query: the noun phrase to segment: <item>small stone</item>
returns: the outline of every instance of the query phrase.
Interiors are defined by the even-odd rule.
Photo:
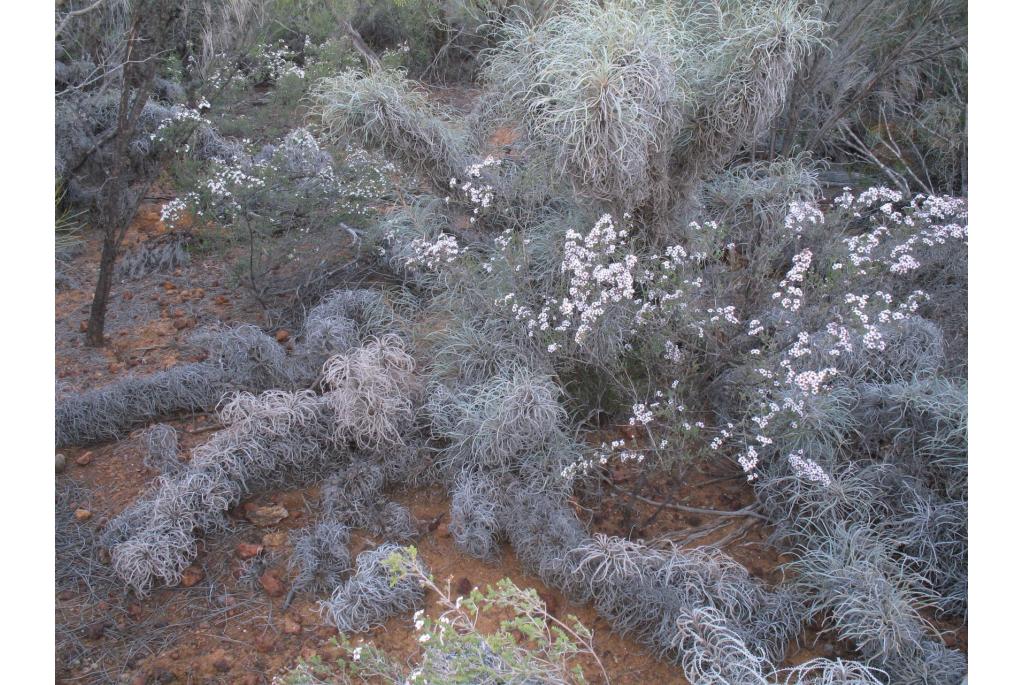
[[[275,525],[289,516],[288,511],[285,507],[280,505],[266,506],[261,506],[250,503],[245,506],[245,514],[247,519],[255,525],[262,527],[267,527]]]
[[[56,473],[62,473],[66,468],[67,460],[66,456],[62,453],[57,453],[55,456],[55,465]]]
[[[79,456],[75,459],[75,463],[80,466],[86,466],[90,464],[93,458],[93,453],[90,451],[86,451]]]
[[[263,573],[260,577],[259,581],[261,586],[268,595],[272,597],[278,597],[283,595],[285,591],[285,587],[278,577],[276,572],[271,569]]]
[[[236,554],[242,559],[250,559],[257,556],[263,552],[263,545],[259,544],[245,542],[241,542],[236,547]]]
[[[262,539],[263,545],[267,547],[279,547],[284,545],[288,542],[287,534],[283,532],[269,532],[264,535]]]
[[[279,329],[276,333],[275,337],[278,342],[281,343],[287,342],[290,336],[290,332],[284,329]]]
[[[75,519],[81,522],[89,520],[92,516],[92,512],[87,509],[81,508],[75,509],[74,515]]]
[[[284,618],[282,630],[285,634],[294,635],[299,635],[302,631],[302,626],[295,621],[289,618]]]
[[[194,565],[191,565],[183,570],[180,584],[184,587],[192,587],[201,581],[204,577],[204,573],[202,569]]]

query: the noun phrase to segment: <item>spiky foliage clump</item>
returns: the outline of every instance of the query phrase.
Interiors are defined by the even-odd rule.
[[[350,535],[347,527],[342,524],[328,520],[322,520],[302,531],[295,541],[289,565],[296,573],[292,591],[303,590],[316,593],[332,591],[342,583],[344,574],[351,570],[352,566],[348,547]]]
[[[884,672],[857,662],[841,659],[831,660],[823,658],[816,658],[792,668],[783,669],[776,674],[777,680],[785,685],[882,685],[886,682]]]
[[[648,201],[653,194],[666,193],[668,151],[683,122],[688,95],[683,69],[687,54],[678,37],[680,21],[668,3],[648,6],[627,2],[595,3],[570,1],[564,9],[537,25],[529,20],[507,24],[503,42],[488,55],[485,73],[502,115],[524,126],[532,155],[552,161],[549,170],[553,178],[568,177],[578,191],[630,211]]]
[[[577,192],[604,202],[613,212],[634,212],[662,238],[673,206],[681,199],[688,214],[693,215],[700,183],[723,166],[743,146],[757,141],[781,108],[794,74],[820,29],[809,8],[782,0],[724,4],[705,8],[693,4],[680,11],[665,3],[616,2],[592,3],[581,0],[570,2],[540,22],[528,20],[507,24],[503,41],[489,55],[484,72],[496,103],[492,109],[523,128],[531,155],[548,160],[552,174],[569,178]]]
[[[166,424],[155,424],[144,431],[141,437],[145,446],[144,463],[147,467],[162,473],[172,473],[180,469],[184,465],[178,458],[178,451],[179,447],[177,431],[173,427]]]
[[[162,234],[153,239],[147,240],[126,254],[117,265],[117,278],[121,280],[136,280],[152,273],[166,273],[189,264],[190,257],[186,248],[191,241],[191,235],[179,232],[172,232]]]
[[[398,614],[410,612],[422,604],[423,590],[418,580],[411,575],[397,576],[387,561],[395,554],[401,554],[402,548],[393,544],[384,544],[374,549],[363,552],[357,556],[355,573],[342,585],[337,587],[329,599],[321,603],[321,610],[327,619],[341,631],[347,633],[365,632],[373,627],[383,625],[384,620]]]
[[[486,560],[495,560],[499,554],[497,537],[500,531],[500,506],[502,493],[495,478],[487,474],[470,471],[465,471],[456,478],[451,503],[451,521],[449,527],[453,540],[458,548],[469,555]]]
[[[206,351],[207,359],[202,362],[181,365],[141,378],[130,377],[96,389],[58,399],[56,411],[56,442],[58,447],[93,443],[116,438],[137,427],[181,412],[212,411],[226,393],[237,391],[259,392],[273,388],[293,389],[310,386],[320,373],[326,360],[336,352],[348,352],[395,322],[395,313],[381,294],[362,290],[329,293],[320,304],[312,309],[303,330],[303,339],[292,356],[274,339],[252,325],[208,327],[193,335],[192,342]],[[409,358],[399,356],[386,363],[408,364]],[[398,384],[408,383],[407,375],[403,375]]]
[[[558,401],[559,391],[549,378],[522,367],[507,370],[478,385],[454,392],[438,386],[428,402],[436,435],[449,442],[443,458],[455,470],[471,465],[510,468],[524,457],[543,453],[546,445],[563,433],[566,415]]]
[[[677,619],[680,641],[679,649],[687,681],[696,685],[718,683],[755,685],[760,683],[768,685],[764,674],[767,664],[763,655],[750,651],[743,639],[722,613],[713,607],[702,607],[694,609],[684,608]]]
[[[351,352],[330,358],[324,365],[321,382],[334,414],[335,430],[338,437],[346,436],[354,440],[359,447],[376,449],[404,445],[404,434],[413,420],[413,400],[417,387],[417,379],[413,373],[415,362],[407,352],[401,338],[393,334],[386,334]]]
[[[901,682],[957,683],[966,671],[966,663],[962,653],[947,648],[934,638],[934,631],[919,612],[932,604],[925,579],[917,577],[907,562],[899,560],[869,528],[841,528],[815,546],[803,549],[793,565],[800,574],[796,584],[804,589],[810,600],[807,610],[808,616],[824,611],[828,612],[840,638],[851,641],[872,665],[880,666]]]
[[[449,179],[458,175],[464,166],[467,155],[465,135],[457,127],[449,113],[433,103],[398,70],[379,68],[367,73],[349,69],[320,82],[315,91],[319,116],[329,135],[336,137],[346,134],[352,134],[431,178],[438,187],[447,187]]]
[[[771,121],[781,110],[794,75],[820,36],[822,24],[815,16],[816,8],[787,0],[760,0],[756,2],[729,2],[695,11],[688,19],[703,46],[704,65],[697,83],[692,126],[688,132],[688,143],[681,149],[682,177],[691,182],[698,181],[730,158],[744,145],[756,142],[766,131]]]

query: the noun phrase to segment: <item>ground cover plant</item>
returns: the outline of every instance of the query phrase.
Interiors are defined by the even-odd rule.
[[[119,3],[58,7],[57,109],[58,307],[85,286],[72,276],[96,254],[91,226],[115,197],[93,182],[106,137],[125,147],[116,233],[103,238],[103,259],[111,270],[103,307],[127,307],[148,284],[165,317],[170,294],[218,288],[249,308],[239,317],[194,307],[204,324],[192,333],[182,314],[154,348],[177,351],[165,364],[57,388],[55,428],[58,455],[58,591],[98,602],[96,586],[141,608],[194,584],[222,545],[236,544],[237,569],[209,589],[206,606],[265,596],[269,613],[285,612],[285,636],[309,630],[295,611],[308,609],[319,639],[312,654],[294,651],[273,665],[256,656],[247,682],[644,682],[611,664],[610,639],[689,684],[962,683],[967,669],[967,204],[964,121],[966,9],[959,3],[577,0],[554,2],[224,2],[176,18],[181,47],[158,76],[145,72],[128,123],[115,101],[128,85],[93,86],[82,50],[128,45]],[[93,451],[139,466],[131,491],[94,520],[78,480],[92,468]],[[434,576],[439,539],[489,585]],[[68,628],[57,641],[78,656],[60,667],[85,679],[81,637]],[[160,653],[118,667],[158,681]],[[148,229],[135,210],[156,196]],[[128,2],[125,17],[156,11]]]

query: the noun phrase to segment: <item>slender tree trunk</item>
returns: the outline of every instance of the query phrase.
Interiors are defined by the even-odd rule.
[[[113,230],[108,227],[105,231],[98,278],[91,307],[86,337],[86,341],[89,346],[98,347],[104,345],[105,314],[112,284],[114,267],[118,248]]]

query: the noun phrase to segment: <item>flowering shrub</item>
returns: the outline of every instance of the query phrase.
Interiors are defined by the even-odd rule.
[[[562,684],[587,682],[580,661],[592,660],[603,674],[603,667],[593,648],[591,631],[571,615],[562,620],[552,615],[534,590],[519,588],[506,578],[482,590],[474,588],[468,594],[456,596],[449,585],[438,584],[416,559],[416,548],[394,551],[383,563],[389,568],[395,583],[411,582],[431,592],[439,601],[439,614],[433,617],[420,610],[412,617],[419,649],[411,664],[401,663],[371,643],[353,643],[344,637],[340,644],[348,659],[337,663],[340,673],[317,658],[304,663],[286,676],[283,682],[292,685],[384,678],[392,682],[445,685],[450,683],[521,682]],[[484,621],[493,617],[497,622]]]
[[[277,144],[226,159],[212,159],[189,192],[165,204],[161,217],[173,225],[187,213],[203,222],[215,222],[230,229],[233,240],[250,246],[250,252],[239,262],[246,284],[259,294],[266,285],[264,279],[272,269],[295,257],[296,246],[306,235],[332,229],[342,232],[350,222],[360,227],[371,215],[372,204],[380,200],[391,186],[387,175],[394,167],[376,160],[364,151],[349,147],[343,164],[336,165],[332,156],[307,129],[299,128],[289,133]]]

